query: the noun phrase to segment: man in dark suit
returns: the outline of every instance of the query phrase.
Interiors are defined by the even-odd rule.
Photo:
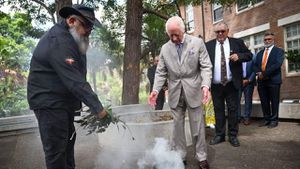
[[[154,82],[155,74],[158,62],[159,62],[159,57],[155,57],[154,62],[153,60],[153,64],[149,69],[148,67],[147,76],[148,77],[150,84],[150,94],[152,91]],[[165,99],[165,91],[167,88],[167,84],[165,83],[162,90],[161,89],[157,97],[156,101],[155,110],[162,110],[164,105]]]
[[[280,87],[282,82],[281,75],[281,66],[283,62],[284,58],[284,51],[278,47],[274,46],[274,34],[270,32],[266,32],[264,36],[264,40],[265,48],[258,53],[256,58],[255,67],[255,71],[257,72],[258,80],[257,79],[258,87],[258,91],[261,102],[264,118],[265,121],[259,126],[268,126],[268,128],[275,128],[278,124],[279,98],[280,100]]]
[[[239,91],[242,85],[242,62],[246,62],[251,60],[252,56],[251,52],[247,48],[242,40],[228,37],[229,30],[227,24],[223,22],[221,22],[215,25],[214,30],[217,38],[206,43],[206,46],[211,60],[213,65],[213,79],[211,87],[214,108],[216,120],[216,134],[214,138],[210,141],[209,145],[214,145],[225,141],[226,120],[225,113],[225,101],[227,106],[228,122],[228,133],[229,141],[232,146],[237,147],[240,145],[239,141],[237,137],[238,131],[238,117]]]
[[[240,101],[243,93],[244,95],[245,105],[244,110],[244,114],[242,117],[241,112],[241,106],[239,103],[239,110],[238,108],[239,114],[238,112],[239,118],[239,120],[245,125],[249,125],[252,111],[252,99],[254,88],[254,87],[256,84],[256,74],[254,71],[255,54],[254,56],[253,54],[253,58],[251,61],[245,62],[242,63],[243,69],[243,76],[242,87],[240,90],[239,95],[239,99]]]

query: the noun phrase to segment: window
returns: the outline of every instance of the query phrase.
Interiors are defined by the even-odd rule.
[[[300,51],[300,22],[293,24],[286,27],[285,31],[285,35],[286,51],[293,51],[297,50]],[[300,67],[299,63],[295,63],[295,61],[291,61],[287,60],[287,72],[290,73],[300,72]],[[295,60],[300,60],[298,57],[298,59]],[[297,56],[299,57],[299,55]]]
[[[251,52],[257,54],[258,52],[264,48],[264,44],[263,40],[264,36],[264,32],[262,32],[248,36],[240,38],[243,39],[244,42]]]
[[[217,22],[223,20],[223,9],[221,5],[219,4],[214,4],[212,5],[213,11],[213,22]]]
[[[260,33],[253,35],[254,39],[254,45],[253,50],[254,48],[254,53],[257,53],[264,48],[264,36],[265,32],[261,32],[263,33]]]
[[[250,36],[246,36],[246,37],[241,38],[244,42],[246,46],[250,49]]]
[[[193,9],[192,5],[188,5],[186,8],[186,19],[188,31],[190,32],[194,31],[194,18]]]
[[[263,1],[264,0],[251,0],[253,1],[245,0],[240,0],[238,1],[237,2],[237,11],[239,12],[241,11],[249,8],[256,5],[257,4]]]

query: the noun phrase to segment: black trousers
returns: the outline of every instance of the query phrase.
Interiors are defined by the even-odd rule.
[[[278,118],[280,94],[280,84],[271,84],[264,82],[259,82],[258,85],[258,91],[261,102],[261,105],[265,121],[269,122],[273,122],[277,123],[278,122]]]
[[[226,127],[225,105],[225,101],[226,102],[228,118],[228,136],[232,137],[236,137],[238,132],[238,110],[239,90],[235,88],[232,82],[229,82],[224,86],[220,84],[212,84],[211,89],[214,108],[216,121],[216,127],[215,125],[216,135],[218,136],[225,137]]]
[[[165,91],[162,89],[159,93],[157,97],[156,103],[155,110],[162,110],[164,105],[165,99]]]
[[[33,111],[34,112],[38,121],[40,134],[44,152],[45,154],[45,158],[47,169],[74,169],[75,167],[74,150],[74,146],[76,137],[76,133],[70,141],[71,136],[75,130],[74,123],[73,125],[74,119],[74,111],[70,111],[62,109],[38,109]]]

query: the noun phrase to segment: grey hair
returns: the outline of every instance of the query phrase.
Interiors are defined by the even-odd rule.
[[[222,25],[224,25],[227,30],[229,29],[229,28],[226,22],[222,21],[220,22],[219,22],[214,26],[216,27]]]
[[[169,18],[166,23],[165,26],[166,31],[169,36],[168,28],[169,24],[174,22],[177,23],[180,28],[180,29],[184,34],[185,30],[185,25],[181,17],[177,16],[172,16],[174,17]]]
[[[269,32],[265,32],[264,36],[271,36],[269,35],[274,36],[274,34],[275,33],[271,32],[267,31]]]

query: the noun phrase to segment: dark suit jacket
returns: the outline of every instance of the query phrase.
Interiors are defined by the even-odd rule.
[[[229,39],[230,47],[230,51],[231,53],[235,53],[238,55],[239,59],[239,60],[235,62],[231,61],[229,63],[230,68],[232,75],[232,80],[234,85],[236,89],[240,89],[242,85],[242,77],[243,73],[242,66],[242,62],[246,62],[251,60],[252,56],[252,54],[249,50],[245,45],[243,41],[244,40],[233,38],[227,38]],[[214,63],[215,57],[215,51],[216,43],[216,39],[215,39],[206,43],[206,47],[210,57],[211,61],[214,67],[215,61]],[[214,69],[213,67],[213,71],[214,73]]]
[[[281,66],[284,60],[284,52],[282,49],[275,46],[274,46],[271,51],[268,58],[265,72],[263,72],[263,74],[264,78],[262,80],[258,80],[258,82],[263,82],[261,81],[267,82],[271,84],[280,84],[282,83],[281,74]],[[255,65],[254,66],[255,72],[262,72],[261,66],[264,52],[264,48],[263,50],[259,51],[256,57]]]
[[[148,67],[147,76],[148,77],[150,84],[150,94],[152,91],[154,82],[155,74],[157,66],[158,65],[155,65],[151,66],[149,69]]]
[[[246,77],[250,82],[250,83],[254,84],[256,83],[256,79],[255,76],[256,78],[256,73],[254,69],[255,59],[256,58],[254,54],[252,60],[248,61],[246,66],[246,70],[247,74],[246,72]]]

